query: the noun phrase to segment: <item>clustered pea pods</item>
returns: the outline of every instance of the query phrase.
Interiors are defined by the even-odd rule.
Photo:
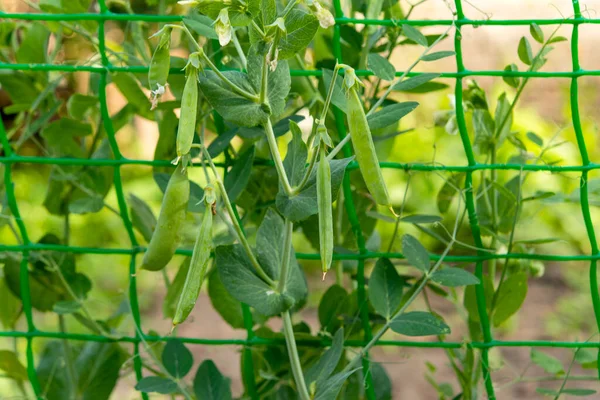
[[[173,320],[173,327],[185,321],[194,307],[209,266],[212,247],[212,235],[213,207],[216,201],[214,189],[210,184],[205,188],[204,195],[204,199],[205,209],[200,228],[196,239],[190,264],[184,285],[180,295]]]
[[[185,219],[190,193],[190,185],[186,171],[181,163],[172,174],[165,191],[161,208],[156,227],[149,244],[143,259],[141,268],[146,270],[157,271],[162,269],[166,266],[173,256],[177,248],[179,240],[179,233]]]
[[[362,102],[357,91],[357,86],[361,84],[352,68],[345,68],[345,75],[344,84],[347,90],[347,121],[354,150],[359,167],[369,192],[377,204],[383,205],[391,209],[392,205],[382,173],[377,156],[371,133]]]

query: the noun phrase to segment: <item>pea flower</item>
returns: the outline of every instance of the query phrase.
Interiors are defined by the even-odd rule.
[[[335,20],[332,14],[329,9],[325,8],[316,0],[308,0],[307,4],[318,20],[321,27],[325,29],[335,25]]]
[[[220,12],[214,24],[215,30],[218,36],[219,42],[221,46],[227,45],[231,40],[233,32],[228,13],[228,8],[223,8]]]

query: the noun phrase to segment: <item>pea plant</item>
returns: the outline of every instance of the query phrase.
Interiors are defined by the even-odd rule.
[[[3,111],[13,117],[1,141],[5,157],[37,150],[41,157],[86,160],[89,164],[53,164],[43,206],[52,215],[64,218],[64,237],[47,232],[24,258],[3,251],[0,291],[5,304],[0,315],[3,326],[15,331],[29,308],[57,315],[59,335],[44,346],[34,376],[20,362],[17,351],[0,350],[0,368],[26,398],[28,379],[46,399],[108,399],[122,377],[134,372],[142,396],[166,395],[186,399],[233,399],[231,383],[210,359],[201,360],[190,380],[195,357],[178,333],[189,322],[204,285],[214,309],[233,329],[246,329],[256,345],[241,350],[242,399],[392,399],[392,380],[383,365],[371,359],[371,350],[384,337],[425,337],[443,344],[450,333],[462,335],[464,346],[444,348],[456,385],[442,381],[431,363],[425,377],[441,399],[476,399],[489,394],[495,354],[471,344],[488,342],[486,323],[499,331],[521,309],[530,279],[543,276],[544,266],[540,261],[491,258],[485,270],[470,271],[472,263],[450,262],[452,254],[533,252],[539,241],[517,240],[516,228],[529,202],[557,201],[553,192],[522,193],[529,171],[500,175],[495,168],[478,170],[469,189],[465,172],[446,175],[436,198],[440,216],[407,212],[406,201],[413,174],[408,164],[405,195],[396,196],[394,183],[381,167],[385,152],[397,136],[410,133],[402,119],[420,106],[412,97],[446,88],[438,73],[414,73],[415,66],[455,56],[454,51],[435,49],[457,31],[453,22],[445,31],[427,35],[407,22],[422,1],[405,6],[399,2],[350,2],[350,15],[399,21],[391,26],[338,26],[328,5],[317,0],[145,1],[146,10],[120,1],[106,2],[111,13],[165,12],[167,5],[185,15],[179,22],[158,25],[135,23],[122,27],[126,41],[121,52],[94,39],[92,22],[18,25],[0,22],[1,57],[24,64],[51,63],[59,59],[59,50],[45,51],[51,33],[59,43],[74,33],[83,37],[100,56],[92,56],[88,63],[123,67],[149,65],[148,75],[115,70],[90,80],[90,93],[61,95],[65,78],[45,71],[0,71],[0,83],[13,103]],[[97,213],[105,209],[130,222],[128,235],[143,255],[139,268],[133,258],[132,276],[153,275],[166,286],[162,312],[168,320],[161,333],[140,331],[136,289],[107,319],[99,319],[88,306],[92,280],[77,269],[75,254],[59,250],[70,243],[70,216]],[[452,136],[467,128],[472,133],[476,156],[484,163],[532,164],[560,162],[549,155],[564,142],[546,141],[534,133],[513,131],[513,112],[530,78],[503,77],[510,90],[500,95],[492,112],[485,91],[473,80],[463,89],[461,103],[436,113],[435,124]],[[157,218],[145,200],[132,194],[115,209],[104,200],[113,187],[122,196],[121,176],[106,163],[121,156],[115,134],[135,116],[156,122],[161,133],[154,152],[153,179],[164,195]],[[300,263],[295,248],[302,243],[315,249],[322,280],[331,284],[318,300],[318,331],[313,333],[302,312],[309,300],[308,263]],[[535,54],[528,38],[522,37],[516,54],[529,73],[542,69],[554,44],[567,40],[554,30],[548,37],[535,22],[529,32],[540,48]],[[545,370],[547,380],[563,381],[559,390],[538,388],[540,395],[594,395],[592,390],[565,387],[572,370],[544,351],[531,350],[531,362]],[[11,171],[2,164],[6,185],[0,186],[2,219],[20,245],[29,241],[12,202]],[[67,339],[66,317],[73,317],[87,332],[103,339],[75,345]],[[435,309],[432,296],[450,304],[464,320],[464,329],[451,327]],[[111,81],[128,103],[111,117],[103,88]],[[86,12],[83,0],[78,5],[40,0],[39,10],[51,13]],[[131,314],[142,353],[118,342],[124,337],[121,326]],[[409,47],[419,53],[404,71],[397,71],[390,59]],[[468,238],[467,215],[476,212],[486,247]],[[597,356],[584,349],[576,349],[572,361],[592,369]],[[377,258],[381,239],[375,224],[393,229],[385,256]],[[433,256],[415,235],[415,229],[434,242],[440,255]],[[167,271],[178,253],[186,256],[172,279]],[[475,195],[476,211],[468,208],[467,196]],[[525,370],[511,384],[526,382]],[[518,66],[511,63],[504,71],[518,72]],[[9,36],[11,30],[22,31],[22,38]],[[292,72],[318,70],[318,76]],[[202,320],[196,334],[202,337]]]

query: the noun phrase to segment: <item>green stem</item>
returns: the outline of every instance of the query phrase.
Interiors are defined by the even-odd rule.
[[[299,399],[304,400],[310,400],[311,398],[305,382],[301,364],[300,361],[293,331],[293,327],[289,311],[282,312],[283,329],[292,372],[297,389]]]
[[[284,18],[285,19],[292,10],[294,7],[298,2],[298,0],[292,0],[290,1],[289,1],[284,10],[282,13],[282,18]]]
[[[202,150],[206,159],[209,163],[215,177],[215,181],[218,187],[226,209],[231,220],[239,241],[246,253],[257,273],[264,281],[272,287],[275,287],[275,283],[265,272],[255,256],[239,222],[229,198],[225,187],[221,179],[217,169],[211,157],[206,148],[207,147],[202,146]]]
[[[279,176],[279,179],[285,191],[288,196],[293,196],[293,191],[288,179],[279,151],[277,143],[273,129],[270,119],[268,119],[264,126],[267,139],[273,159],[275,167]]]
[[[73,399],[77,397],[76,395],[77,389],[77,380],[75,370],[73,365],[72,358],[73,353],[71,349],[70,345],[67,339],[63,339],[62,342],[64,354],[66,369],[67,379],[70,390],[71,398]],[[64,316],[59,314],[58,317],[59,324],[59,328],[61,333],[66,333],[66,326]]]
[[[335,157],[351,139],[351,135],[346,135],[336,146],[335,148],[330,151],[326,158],[329,161],[333,160]]]
[[[258,100],[260,104],[264,104],[268,94],[268,75],[269,67],[267,59],[269,57],[270,51],[263,57],[263,62],[261,74],[261,89],[259,95],[259,100]]]
[[[232,36],[232,41],[237,52],[241,62],[244,69],[247,69],[247,59],[245,54],[240,44],[235,31],[233,31]]]
[[[283,252],[282,259],[282,263],[279,276],[278,289],[279,294],[283,294],[286,288],[287,279],[289,272],[290,261],[292,248],[292,244],[293,224],[290,220],[286,218],[284,228]]]

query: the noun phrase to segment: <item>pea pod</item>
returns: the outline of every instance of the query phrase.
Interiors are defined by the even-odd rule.
[[[184,285],[182,289],[173,319],[173,327],[185,321],[194,307],[200,292],[201,287],[209,265],[212,245],[212,226],[213,218],[212,207],[215,201],[212,188],[210,186],[205,189],[205,210],[195,243],[192,257]]]
[[[170,48],[171,34],[172,28],[166,27],[161,30],[159,43],[155,50],[150,63],[148,77],[150,88],[153,91],[158,91],[162,87],[166,86],[169,74],[170,62]]]
[[[347,118],[351,139],[358,164],[368,190],[378,204],[392,208],[391,203],[376,153],[374,144],[362,103],[356,89],[355,79],[348,79],[353,84],[347,87]]]
[[[181,102],[181,110],[177,136],[177,156],[181,158],[189,154],[195,133],[198,102],[198,69],[191,65],[187,68],[188,72]]]
[[[190,185],[185,168],[180,164],[173,173],[166,188],[157,224],[143,259],[141,268],[146,270],[157,271],[162,269],[166,266],[173,256],[176,250],[179,240],[179,234],[185,218],[190,192]]]
[[[333,254],[333,228],[332,205],[331,180],[331,173],[329,161],[326,159],[324,142],[319,146],[320,158],[317,171],[317,190],[318,210],[319,232],[320,253],[323,276],[323,280],[331,266]]]

